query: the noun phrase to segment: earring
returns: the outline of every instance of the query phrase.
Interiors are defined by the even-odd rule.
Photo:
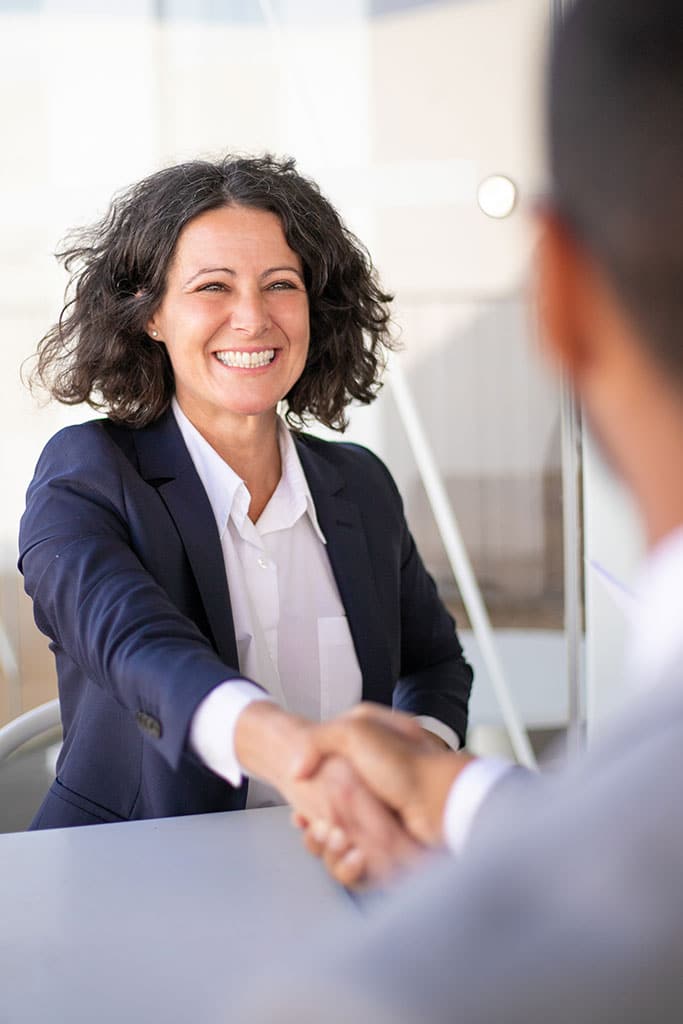
[[[156,330],[152,330],[152,336],[156,338],[157,336],[158,338],[158,331]]]

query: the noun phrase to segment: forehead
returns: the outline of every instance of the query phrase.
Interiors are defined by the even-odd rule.
[[[186,224],[179,236],[172,267],[191,269],[197,266],[224,266],[233,267],[235,263],[247,265],[265,262],[269,265],[278,265],[271,260],[281,261],[285,260],[300,268],[301,262],[298,256],[287,243],[280,218],[273,212],[242,206],[225,206],[201,213]]]

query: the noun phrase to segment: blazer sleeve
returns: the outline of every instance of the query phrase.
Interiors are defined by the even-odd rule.
[[[223,663],[195,624],[180,611],[144,565],[131,545],[122,456],[95,422],[61,431],[46,445],[27,493],[27,506],[21,522],[19,567],[24,576],[26,592],[32,597],[37,627],[50,638],[55,654],[66,656],[88,681],[100,687],[137,718],[140,728],[174,769],[179,765],[193,711],[204,696],[220,682],[240,674]]]

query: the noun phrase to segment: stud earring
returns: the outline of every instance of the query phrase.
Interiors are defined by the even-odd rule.
[[[156,330],[152,330],[152,336],[156,338],[157,336],[158,338],[158,331]]]

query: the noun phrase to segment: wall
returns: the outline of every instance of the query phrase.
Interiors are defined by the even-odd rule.
[[[505,579],[511,592],[546,593],[548,533],[556,530],[557,509],[548,513],[547,479],[558,467],[556,392],[536,365],[525,291],[534,238],[526,213],[542,179],[538,118],[538,82],[547,11],[539,0],[490,0],[422,4],[369,19],[384,4],[313,2],[305,0],[238,4],[36,1],[29,4],[0,3],[0,128],[4,142],[0,174],[0,292],[2,416],[4,501],[0,507],[0,615],[22,667],[23,691],[0,687],[0,720],[52,694],[54,684],[45,643],[37,637],[15,568],[17,525],[33,466],[45,441],[60,425],[85,419],[89,410],[38,405],[19,381],[19,368],[58,313],[65,279],[51,254],[68,229],[101,216],[113,191],[171,161],[232,150],[290,153],[320,182],[371,249],[383,278],[397,294],[396,317],[404,335],[402,356],[451,491],[465,521],[468,542],[493,594]],[[350,435],[372,445],[387,459],[406,496],[409,515],[434,572],[447,588],[449,575],[388,388],[374,408],[355,413]],[[476,208],[476,183],[493,171],[510,174],[520,187],[521,206],[508,221],[492,222]],[[161,7],[169,15],[162,22],[152,15]]]
[[[608,583],[593,563],[633,594],[637,585],[638,568],[644,551],[644,539],[632,500],[604,461],[590,434],[585,434],[583,466],[584,488],[586,631],[586,706],[589,736],[593,734],[623,703],[627,696],[625,654],[633,627],[634,610],[629,599],[620,597],[618,589]]]

